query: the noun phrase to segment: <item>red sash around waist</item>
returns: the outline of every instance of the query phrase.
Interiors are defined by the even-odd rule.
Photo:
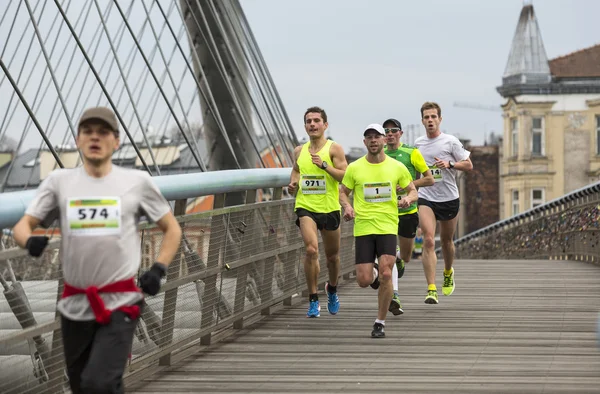
[[[64,290],[61,298],[65,298],[77,294],[86,294],[88,300],[98,323],[105,324],[109,324],[112,311],[106,308],[103,300],[100,296],[100,293],[136,292],[142,292],[136,285],[135,280],[136,279],[133,278],[109,284],[99,288],[92,286],[85,289],[75,288],[64,281]],[[132,319],[138,318],[140,314],[140,309],[138,305],[124,306],[116,309],[125,313]]]

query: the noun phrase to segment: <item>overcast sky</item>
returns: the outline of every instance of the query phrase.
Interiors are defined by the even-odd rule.
[[[482,144],[485,131],[502,132],[501,113],[452,107],[455,101],[475,103],[486,106],[498,106],[504,101],[495,89],[501,82],[523,0],[287,0],[240,0],[297,134],[301,138],[305,136],[302,119],[305,108],[314,105],[322,106],[328,112],[331,136],[346,148],[362,144],[362,129],[369,123],[382,121],[388,117],[397,117],[404,125],[420,123],[420,105],[427,100],[437,101],[442,107],[442,130],[471,139],[473,144]],[[539,0],[533,1],[547,55],[550,59],[600,43],[598,20],[600,0]]]
[[[519,0],[240,0],[297,135],[301,139],[306,135],[303,126],[303,112],[312,105],[323,106],[329,115],[330,136],[345,147],[362,146],[362,131],[366,125],[392,117],[399,119],[407,130],[410,124],[422,133],[419,108],[424,101],[437,101],[442,107],[442,130],[480,144],[490,132],[502,133],[502,120],[499,108],[503,101],[495,89],[501,82],[523,1]],[[114,9],[106,21],[125,70],[142,121],[137,121],[107,40],[103,34],[99,45],[93,37],[102,30],[95,2],[63,0],[65,10],[81,39],[135,139],[141,140],[141,125],[162,135],[176,125],[170,111],[152,79],[128,32],[116,40],[116,34],[123,25],[123,17]],[[54,85],[49,75],[24,2],[14,1],[6,9],[7,0],[0,0],[0,15],[8,15],[0,25],[0,53],[40,123],[55,145],[72,141],[72,134]],[[58,12],[55,2],[39,1],[32,5],[37,22],[73,124],[85,105],[109,105]],[[600,43],[599,24],[600,0],[533,0],[547,54],[550,59]],[[202,114],[195,83],[167,29],[161,40],[161,47],[170,60],[171,79],[164,79],[160,85],[165,97],[180,97],[173,105],[177,117],[189,109],[189,120],[202,123]],[[9,84],[0,72],[0,130],[17,141],[23,136],[23,149],[45,146],[42,139]],[[153,2],[123,1],[118,2],[126,12],[133,31],[137,34],[146,20],[146,7],[151,8],[152,24],[164,31],[164,19]],[[163,0],[163,4],[185,48],[188,44],[179,13],[173,7],[179,1]],[[140,43],[148,57],[156,43],[152,31],[147,25]],[[164,62],[157,54],[152,62],[153,72],[164,77]],[[464,102],[486,107],[495,107],[496,111],[454,107],[454,102]],[[105,11],[113,2],[102,0],[98,6]],[[90,9],[89,18],[80,16]],[[130,53],[135,62],[127,64]]]

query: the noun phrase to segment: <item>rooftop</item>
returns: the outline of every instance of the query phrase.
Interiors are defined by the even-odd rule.
[[[596,45],[573,52],[550,60],[549,65],[551,73],[555,78],[587,78],[591,77],[600,78],[600,44],[596,44]]]

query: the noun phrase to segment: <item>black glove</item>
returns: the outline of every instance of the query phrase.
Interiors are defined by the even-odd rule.
[[[161,282],[161,278],[165,276],[167,270],[166,266],[158,262],[155,262],[152,267],[141,276],[139,281],[141,289],[146,293],[153,296],[157,294],[160,288]]]
[[[49,238],[45,236],[30,236],[27,241],[25,246],[31,256],[38,257],[42,254],[49,241]]]

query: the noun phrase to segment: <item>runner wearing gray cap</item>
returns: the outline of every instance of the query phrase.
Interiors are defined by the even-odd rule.
[[[159,292],[161,281],[180,244],[181,229],[164,198],[147,172],[114,166],[111,157],[119,145],[119,130],[117,118],[110,108],[98,107],[85,110],[79,121],[76,141],[83,158],[83,166],[71,169],[58,169],[49,174],[43,181],[23,217],[14,227],[14,238],[19,246],[27,249],[32,256],[41,256],[48,242],[48,237],[31,234],[38,225],[48,228],[56,218],[59,222],[61,237],[61,260],[64,279],[64,291],[57,307],[61,315],[61,327],[66,368],[72,393],[124,393],[122,376],[130,353],[135,329],[140,315],[143,292],[154,296]],[[154,265],[140,277],[139,287],[135,280],[141,263],[140,240],[137,225],[142,215],[155,222],[164,235],[161,250]]]

